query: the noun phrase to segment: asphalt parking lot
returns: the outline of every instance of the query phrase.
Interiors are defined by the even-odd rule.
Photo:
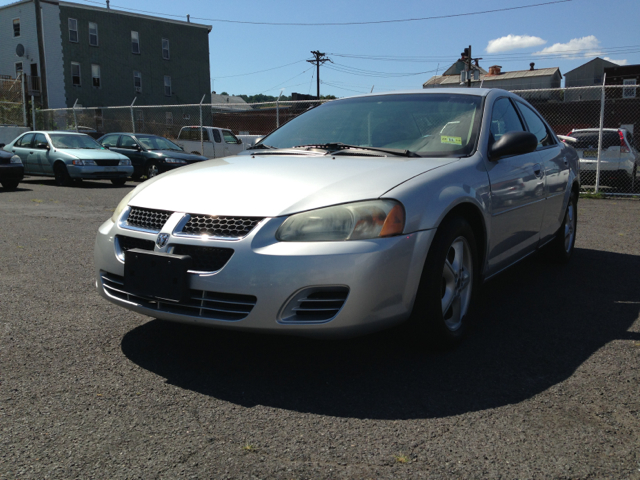
[[[53,478],[520,478],[597,478],[640,479],[640,200],[580,200],[576,254],[568,266],[556,266],[537,254],[484,286],[471,336],[454,352],[422,351],[401,328],[351,340],[327,341],[243,334],[167,323],[130,312],[104,301],[94,290],[93,247],[95,232],[131,187],[114,188],[109,182],[86,182],[75,188],[54,187],[53,181],[31,177],[14,192],[0,191],[0,479]]]

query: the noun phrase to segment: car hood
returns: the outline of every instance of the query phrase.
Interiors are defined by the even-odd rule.
[[[83,160],[120,160],[127,159],[127,157],[121,154],[105,149],[62,149],[56,148],[55,151],[59,152],[72,157]]]
[[[201,161],[209,159],[203,156],[192,154],[185,152],[173,150],[148,150],[148,152],[153,154],[158,155],[164,158],[168,157],[172,158],[183,159],[189,161]]]
[[[190,213],[237,216],[274,217],[331,205],[376,198],[408,179],[457,160],[453,158],[440,159],[428,158],[377,157],[330,155],[311,156],[271,155],[237,156],[209,160],[171,171],[141,185],[129,204],[133,206]]]

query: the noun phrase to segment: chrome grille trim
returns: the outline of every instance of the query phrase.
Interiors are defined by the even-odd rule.
[[[189,300],[185,303],[168,302],[151,298],[138,296],[127,292],[124,286],[124,278],[101,270],[100,279],[104,292],[112,298],[149,309],[164,312],[222,321],[238,321],[247,317],[254,307],[257,301],[256,296],[220,293],[192,289]]]
[[[173,212],[161,210],[148,209],[137,207],[130,207],[130,210],[124,222],[124,228],[132,227],[141,229],[145,231],[155,232],[159,232],[172,214]]]
[[[239,239],[248,235],[264,218],[262,217],[241,217],[193,214],[189,214],[188,219],[177,234],[181,236],[199,237],[202,236],[225,239]]]

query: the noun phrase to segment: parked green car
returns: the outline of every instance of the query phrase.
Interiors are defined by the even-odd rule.
[[[97,140],[103,146],[128,157],[134,168],[132,178],[138,182],[143,176],[151,178],[161,173],[192,163],[204,161],[207,157],[185,152],[182,148],[166,138],[157,135],[126,133],[108,133]]]
[[[127,177],[131,176],[133,172],[131,162],[127,157],[116,152],[112,152],[103,147],[88,135],[76,132],[54,131],[35,131],[24,133],[3,148],[19,156],[23,163],[26,175],[54,176],[57,186],[72,186],[73,180],[92,179],[109,179],[115,185],[120,186],[125,184]]]

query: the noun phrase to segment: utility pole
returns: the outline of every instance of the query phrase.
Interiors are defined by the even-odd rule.
[[[472,59],[472,48],[470,44],[469,47],[464,49],[461,55],[462,59],[466,64],[466,72],[467,87],[469,88],[471,87],[472,67],[472,63],[471,65],[472,60],[475,61],[476,67],[479,67],[478,61],[483,59],[479,58]],[[475,80],[479,79],[474,77],[476,75],[473,75]],[[478,72],[479,75],[479,69]]]
[[[315,58],[312,60],[308,60],[306,61],[312,64],[316,64],[317,70],[317,95],[319,101],[320,99],[320,65],[328,61],[331,62],[331,60],[325,57],[325,53],[322,53],[318,51],[311,51]]]

